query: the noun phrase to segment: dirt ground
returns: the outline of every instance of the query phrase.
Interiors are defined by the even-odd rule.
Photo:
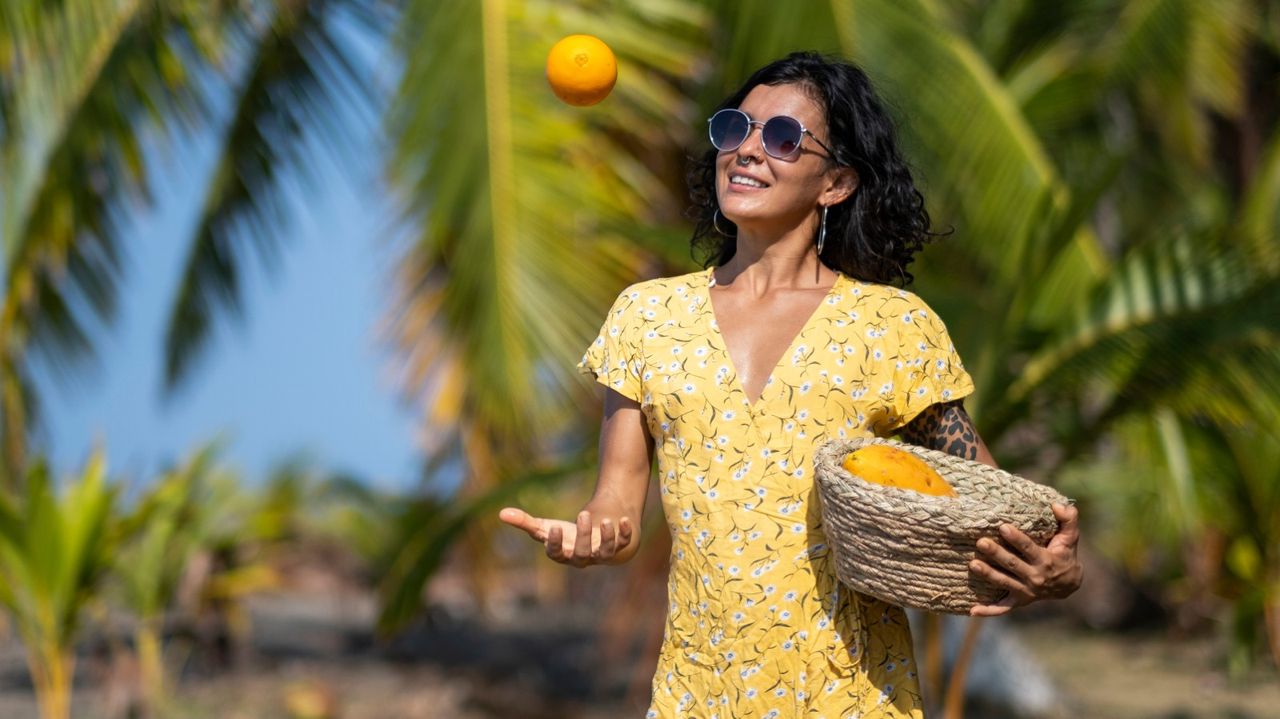
[[[340,599],[285,595],[261,598],[252,605],[254,646],[230,671],[189,671],[177,687],[168,715],[201,719],[267,719],[291,717],[286,704],[308,702],[345,719],[491,718],[540,719],[551,717],[589,719],[643,715],[643,697],[626,697],[636,677],[649,671],[635,662],[602,660],[591,604],[574,611],[529,607],[500,622],[440,614],[390,644],[376,644],[368,630],[374,609],[371,598]],[[1158,633],[1120,635],[1086,631],[1064,619],[1051,617],[1016,623],[1016,634],[1052,678],[1063,701],[1053,714],[1060,717],[1183,719],[1216,718],[1247,719],[1280,718],[1280,677],[1269,666],[1234,684],[1217,667],[1220,650],[1208,639],[1173,641]],[[128,684],[87,657],[81,661],[73,716],[91,718],[118,716]],[[0,718],[38,717],[18,644],[10,642],[0,647]],[[994,719],[1008,715],[1005,711],[969,712],[970,719]]]
[[[1280,719],[1280,673],[1270,666],[1259,666],[1238,681],[1229,680],[1221,662],[1222,648],[1210,638],[1174,640],[1158,632],[1123,634],[1097,632],[1070,626],[1064,621],[1050,621],[1021,626],[1019,636],[1053,675],[1067,704],[1065,715],[1103,719]]]

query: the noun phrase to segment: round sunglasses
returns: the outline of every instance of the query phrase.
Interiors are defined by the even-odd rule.
[[[762,122],[751,119],[749,115],[739,109],[727,108],[716,112],[708,121],[709,136],[712,144],[718,151],[726,152],[735,150],[743,144],[749,136],[753,126],[760,125],[762,146],[767,154],[778,159],[790,159],[800,151],[803,136],[808,135],[834,159],[836,153],[794,118],[781,114]]]

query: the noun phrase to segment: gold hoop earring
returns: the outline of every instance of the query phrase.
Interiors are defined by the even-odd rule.
[[[733,237],[736,235],[725,232],[719,227],[719,217],[722,215],[717,207],[713,214],[713,226],[716,231],[723,236],[728,237]]]

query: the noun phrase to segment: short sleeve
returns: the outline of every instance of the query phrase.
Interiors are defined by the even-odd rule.
[[[640,401],[642,394],[642,356],[640,342],[641,323],[644,319],[638,300],[639,294],[632,286],[626,289],[618,297],[609,311],[597,337],[587,348],[577,367],[580,372],[593,376],[598,382],[633,400]]]
[[[974,385],[958,354],[942,320],[918,297],[907,293],[909,301],[901,313],[889,321],[896,326],[896,356],[893,367],[894,387],[892,406],[888,408],[888,430],[895,430],[909,423],[921,412],[933,404],[949,402],[961,399],[974,391]]]

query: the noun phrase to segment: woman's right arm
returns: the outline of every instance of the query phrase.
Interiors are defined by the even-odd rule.
[[[580,567],[596,564],[618,564],[631,559],[639,545],[639,528],[648,489],[654,442],[650,435],[638,402],[607,387],[600,436],[599,459],[600,468],[595,493],[574,522],[534,517],[517,508],[504,508],[499,515],[503,521],[525,531],[534,539],[543,543],[547,555],[555,561]],[[591,542],[579,542],[576,538],[590,536]]]

